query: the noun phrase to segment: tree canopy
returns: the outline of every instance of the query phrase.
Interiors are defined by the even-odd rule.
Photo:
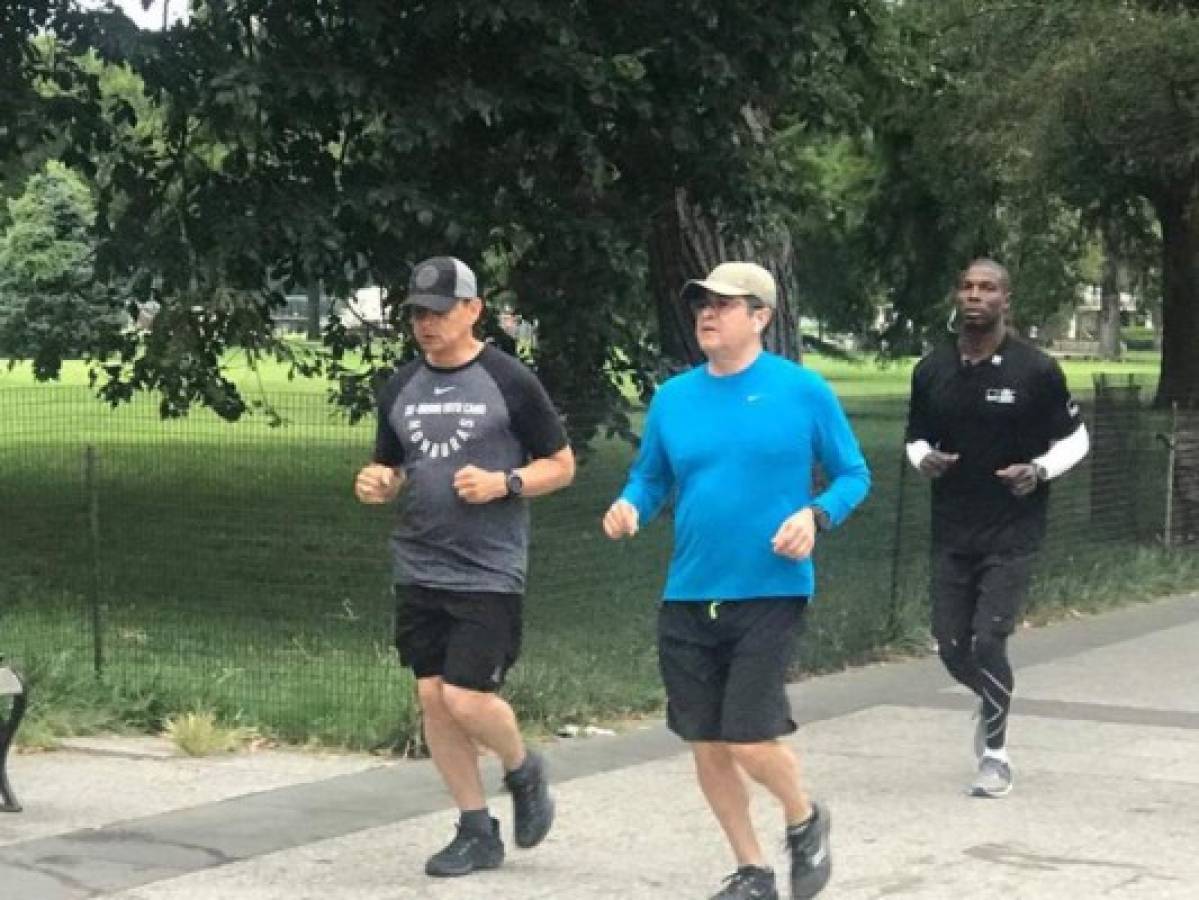
[[[542,2],[365,2],[349,6],[317,0],[230,0],[195,4],[189,25],[135,36],[112,21],[92,20],[90,36],[139,75],[161,124],[156,134],[137,133],[137,105],[122,100],[109,108],[104,129],[77,143],[89,151],[98,191],[96,274],[103,279],[123,279],[164,304],[154,333],[92,348],[103,373],[101,395],[115,401],[147,388],[161,392],[167,414],[201,401],[234,418],[245,406],[218,366],[226,347],[289,358],[300,370],[331,373],[345,403],[364,409],[371,376],[401,345],[356,338],[335,320],[325,332],[326,353],[306,356],[273,336],[269,310],[281,301],[280,287],[321,281],[337,296],[369,281],[402,292],[411,263],[431,253],[453,252],[479,265],[490,288],[540,324],[534,364],[584,442],[601,427],[624,427],[619,380],[625,374],[647,387],[657,366],[655,326],[646,279],[647,245],[655,219],[684,189],[690,201],[731,231],[745,234],[762,214],[770,168],[770,136],[779,125],[814,129],[853,108],[853,73],[869,66],[872,0],[780,4],[758,0],[700,0],[681,15],[672,3]]]
[[[28,180],[23,195],[8,202],[10,224],[0,240],[0,353],[11,357],[31,359],[37,377],[56,377],[62,359],[97,341],[96,332],[120,327],[123,321],[93,276],[94,241],[92,227],[95,215],[94,201],[85,182],[62,165],[52,162]]]
[[[976,253],[1000,256],[1010,263],[1019,297],[1017,309],[1043,315],[1074,293],[1089,234],[1121,232],[1127,239],[1160,246],[1165,335],[1158,403],[1199,403],[1199,364],[1192,350],[1199,341],[1199,261],[1197,183],[1199,176],[1199,48],[1193,4],[1107,0],[1018,5],[998,0],[955,0],[937,3],[916,1],[896,7],[897,46],[906,47],[905,70],[878,119],[886,186],[876,197],[877,257],[889,267],[897,305],[918,328],[936,321],[926,296],[951,282],[950,269]],[[1144,203],[1157,214],[1157,234],[1144,229]],[[1125,247],[1130,258],[1142,251]]]
[[[70,0],[40,0],[0,11],[0,168],[10,197],[53,155],[86,178],[96,201],[90,232],[91,278],[104,286],[107,320],[153,298],[162,308],[151,329],[85,328],[75,344],[24,345],[47,376],[69,349],[92,362],[100,395],[113,402],[154,390],[168,416],[202,403],[233,420],[247,405],[221,367],[229,349],[285,359],[298,373],[327,375],[337,400],[357,413],[369,409],[374,374],[410,349],[396,328],[363,333],[332,317],[318,349],[279,338],[271,320],[286,291],[321,283],[335,297],[369,283],[402,294],[411,264],[433,253],[455,253],[479,269],[488,299],[537,322],[539,339],[530,359],[562,408],[580,446],[604,429],[628,432],[622,385],[651,390],[664,352],[685,355],[688,321],[674,302],[679,283],[720,252],[752,253],[778,261],[786,295],[832,328],[865,331],[883,303],[896,313],[885,338],[891,352],[913,351],[944,329],[945,296],[957,267],[977,253],[1003,257],[1015,275],[1020,321],[1036,323],[1072,301],[1095,246],[1139,260],[1150,245],[1160,250],[1165,345],[1159,402],[1199,398],[1199,220],[1197,15],[1194,3],[1106,0],[1035,4],[979,0],[816,0],[806,3],[735,0],[619,4],[597,0],[448,0],[434,4],[409,0],[199,0],[188,23],[144,33],[113,9],[85,12]],[[788,338],[799,325],[791,301],[780,317]]]

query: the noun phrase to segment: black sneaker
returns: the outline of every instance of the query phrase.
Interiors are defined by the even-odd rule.
[[[732,875],[725,878],[725,887],[712,897],[711,900],[778,900],[774,872],[768,868],[747,865],[739,867]]]
[[[827,809],[818,804],[813,804],[813,816],[806,827],[798,833],[787,832],[786,839],[791,859],[791,890],[793,900],[807,900],[816,896],[826,885],[831,875],[831,862],[829,836],[831,821]]]
[[[500,834],[498,820],[491,818],[491,834],[485,834],[465,829],[461,824],[456,825],[457,832],[451,843],[427,860],[425,870],[427,875],[434,877],[453,877],[466,875],[478,869],[497,869],[504,861],[504,849]]]
[[[504,776],[504,784],[513,797],[515,842],[519,848],[530,848],[536,846],[545,838],[553,823],[555,810],[554,802],[549,793],[545,762],[540,754],[529,750],[522,772],[510,772]]]

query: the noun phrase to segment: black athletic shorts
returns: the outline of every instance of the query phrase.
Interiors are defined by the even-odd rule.
[[[786,691],[786,678],[801,627],[807,597],[790,597],[730,601],[718,603],[703,601],[666,601],[660,605],[658,628],[659,666],[668,697],[668,727],[686,741],[764,742],[795,731]]]
[[[1036,554],[1028,551],[989,554],[967,553],[942,548],[934,550],[930,584],[933,635],[939,643],[962,640],[976,634],[987,633],[998,636],[1007,636],[1013,632],[1028,594]]]
[[[519,657],[522,634],[522,594],[447,591],[415,585],[395,585],[396,605],[395,640],[402,664],[411,668],[418,679],[439,676],[452,685],[478,691],[494,692],[502,686],[506,674]]]

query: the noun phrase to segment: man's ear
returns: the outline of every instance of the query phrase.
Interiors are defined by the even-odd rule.
[[[950,333],[956,334],[959,314],[959,308],[955,302],[951,307],[946,323],[946,330]]]

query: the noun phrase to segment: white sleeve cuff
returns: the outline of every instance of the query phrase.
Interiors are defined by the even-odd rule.
[[[1052,443],[1049,450],[1043,455],[1032,460],[1034,464],[1043,467],[1050,481],[1066,473],[1085,457],[1089,450],[1089,437],[1085,424],[1080,423],[1077,429],[1067,437]]]
[[[921,463],[929,453],[931,453],[933,448],[926,440],[920,439],[906,444],[906,451],[908,459],[912,466],[918,470]]]

